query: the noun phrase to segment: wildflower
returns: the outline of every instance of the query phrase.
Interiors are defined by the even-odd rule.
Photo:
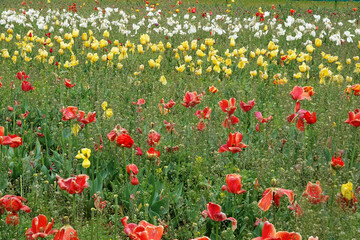
[[[204,210],[202,213],[203,218],[206,219],[206,217],[208,217],[213,220],[216,221],[221,222],[227,220],[233,221],[232,222],[232,230],[235,231],[237,227],[237,221],[235,218],[231,217],[228,218],[225,213],[221,212],[221,206],[211,202],[210,201],[207,205],[207,210]]]

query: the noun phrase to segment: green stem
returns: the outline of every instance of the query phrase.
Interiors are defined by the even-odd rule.
[[[95,209],[93,207],[91,210],[91,223],[90,221],[91,227],[91,234],[90,237],[91,235],[91,240],[93,240],[94,232],[94,213]]]
[[[116,240],[117,227],[117,223],[118,207],[118,195],[114,195],[115,199],[115,213],[114,226],[115,226],[113,239]]]
[[[74,225],[76,221],[76,194],[73,194],[73,204],[72,208],[73,214],[73,220],[72,225]]]
[[[124,172],[125,184],[127,181],[127,173],[126,169],[127,163],[125,153],[125,148],[124,147],[122,148],[123,152],[124,166]]]

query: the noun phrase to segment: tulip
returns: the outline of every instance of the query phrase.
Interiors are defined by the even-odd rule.
[[[222,186],[222,191],[228,191],[229,193],[240,194],[245,193],[246,191],[241,189],[242,187],[241,180],[241,176],[238,174],[229,174],[226,176],[226,180],[227,186],[225,185]]]
[[[211,202],[210,201],[207,205],[207,210],[204,210],[202,213],[203,218],[206,219],[206,217],[208,217],[213,220],[216,221],[221,222],[227,220],[233,221],[232,222],[232,230],[235,231],[237,227],[237,221],[235,218],[231,217],[228,218],[225,213],[221,212],[221,206]]]

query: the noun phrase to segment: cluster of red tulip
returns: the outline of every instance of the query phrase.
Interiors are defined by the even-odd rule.
[[[33,87],[29,81],[26,80],[30,78],[30,76],[26,75],[25,71],[21,71],[23,72],[19,72],[16,74],[16,78],[17,78],[21,81],[22,81],[21,87],[24,92],[30,91],[35,89],[35,87]]]
[[[9,213],[6,218],[6,223],[9,225],[14,225],[14,226],[19,224],[19,217],[18,212],[21,211],[25,211],[25,212],[30,214],[31,210],[27,205],[23,204],[27,202],[27,200],[26,199],[20,196],[8,195],[6,195],[1,198],[0,199],[0,213],[3,214],[5,210]]]

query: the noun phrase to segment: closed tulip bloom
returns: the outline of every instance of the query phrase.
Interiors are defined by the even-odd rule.
[[[245,193],[246,191],[241,189],[242,187],[241,180],[241,176],[238,174],[229,174],[226,176],[226,180],[227,186],[225,185],[222,186],[222,191],[228,191],[229,193],[240,194]]]

